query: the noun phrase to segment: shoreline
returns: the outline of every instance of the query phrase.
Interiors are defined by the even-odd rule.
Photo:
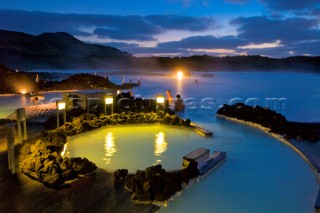
[[[217,114],[216,116],[224,119],[243,124],[253,127],[265,132],[267,134],[273,137],[279,141],[283,143],[289,147],[302,157],[306,162],[313,172],[316,178],[318,183],[320,184],[320,167],[312,163],[310,159],[308,159],[312,157],[305,153],[297,147],[289,140],[285,139],[282,135],[270,132],[270,128],[263,127],[263,126],[259,124],[230,117],[223,115]]]

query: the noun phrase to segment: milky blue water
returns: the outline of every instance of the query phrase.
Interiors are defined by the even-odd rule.
[[[120,129],[110,128],[104,129],[100,132],[85,133],[87,145],[94,141],[101,149],[96,151],[97,160],[94,156],[88,158],[100,166],[104,165],[108,170],[108,160],[111,169],[111,163],[118,162],[120,168],[129,167],[133,169],[143,167],[139,161],[150,162],[150,166],[160,160],[169,159],[175,155],[180,159],[182,153],[186,154],[187,150],[191,151],[195,147],[203,147],[227,152],[227,159],[221,166],[185,191],[165,208],[161,208],[160,212],[282,212],[314,212],[314,204],[319,189],[319,185],[314,174],[305,160],[287,146],[260,130],[247,126],[215,117],[216,109],[222,104],[242,99],[243,103],[249,99],[249,104],[258,103],[268,107],[267,98],[281,98],[282,108],[275,106],[276,110],[286,116],[288,120],[301,121],[320,122],[320,75],[312,73],[236,72],[214,73],[214,77],[202,77],[202,73],[192,75],[179,81],[175,77],[165,76],[126,76],[126,80],[141,80],[142,86],[133,89],[134,94],[141,94],[143,98],[149,98],[161,93],[165,95],[165,90],[170,89],[173,95],[180,93],[183,99],[187,98],[187,111],[181,115],[213,131],[215,135],[211,138],[202,138],[194,132],[185,133],[180,137],[181,132],[160,127],[151,127],[147,130],[143,127],[135,129],[120,127]],[[140,153],[141,160],[126,158],[126,153],[120,152],[125,146],[130,152],[138,147],[145,147]],[[84,157],[89,152],[86,148],[75,149],[86,145],[84,143],[69,150],[71,155],[74,151],[76,156]],[[121,76],[115,75],[109,78],[117,83],[121,82]],[[150,144],[140,144],[130,143],[131,141],[139,141]],[[171,152],[173,146],[175,150],[184,147],[181,153],[177,151]],[[1,112],[3,104],[9,104],[0,97],[1,103]],[[174,144],[177,138],[182,138],[182,143]],[[179,165],[182,160],[174,161],[171,165]],[[191,134],[191,139],[183,138]],[[129,134],[135,134],[130,140]],[[158,151],[155,150],[158,142]],[[204,97],[208,99],[201,102]],[[194,83],[196,78],[199,83]]]

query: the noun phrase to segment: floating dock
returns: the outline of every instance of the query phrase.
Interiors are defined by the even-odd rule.
[[[320,209],[320,189],[319,191],[315,205],[316,210],[317,209]]]
[[[191,161],[193,161],[197,163],[197,170],[198,168],[200,174],[203,175],[215,167],[226,158],[226,152],[221,152],[215,151],[211,156],[209,149],[199,148],[183,156],[183,166],[188,166]]]
[[[198,165],[202,162],[206,160],[210,157],[209,154],[209,149],[199,148],[191,152],[184,156],[183,157],[183,166],[187,167],[191,161],[193,161],[197,162]]]
[[[194,124],[191,124],[191,128],[192,126],[196,131],[198,133],[202,135],[207,137],[211,137],[213,136],[213,132],[209,130]]]
[[[207,173],[209,171],[215,167],[226,158],[226,152],[220,152],[216,151],[209,159],[203,162],[199,165],[198,164],[198,169],[201,175],[203,175]]]

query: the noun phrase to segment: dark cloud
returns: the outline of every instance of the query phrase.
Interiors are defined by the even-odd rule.
[[[131,16],[109,15],[79,14],[64,14],[44,12],[34,11],[8,10],[0,10],[0,28],[9,30],[26,32],[32,34],[39,34],[45,32],[57,32],[62,31],[70,33],[76,36],[89,36],[96,35],[103,38],[110,38],[119,40],[154,41],[154,36],[166,31],[171,30],[202,31],[208,29],[213,22],[211,19],[203,17],[175,16],[168,15],[150,16]],[[84,29],[93,29],[93,34],[83,30]]]
[[[222,49],[234,48],[240,45],[244,45],[245,44],[245,40],[237,38],[238,37],[232,36],[216,37],[209,35],[205,36],[194,36],[186,38],[183,39],[179,41],[175,41],[160,43],[159,42],[158,47],[163,48],[174,48],[195,49],[213,49],[224,48]]]
[[[301,10],[313,8],[317,6],[320,6],[320,1],[318,0],[304,0],[306,1],[300,0],[263,0],[261,1],[265,3],[271,8],[277,10],[286,11]]]
[[[260,43],[267,42],[272,42],[276,40],[287,41],[299,41],[319,39],[320,37],[320,32],[319,28],[317,28],[319,24],[319,20],[315,19],[292,18],[284,19],[273,19],[263,16],[258,16],[256,17],[242,18],[238,18],[231,21],[231,24],[239,25],[238,26],[239,37],[247,40],[256,42]]]
[[[239,4],[243,4],[248,3],[248,0],[225,0],[225,2],[230,3]]]
[[[283,16],[265,17],[267,16],[243,17],[232,20],[230,23],[237,28],[238,35],[216,37],[212,35],[200,36],[193,36],[176,41],[172,41],[160,43],[155,47],[141,47],[137,44],[134,41],[154,41],[156,35],[163,33],[169,30],[177,30],[190,31],[195,33],[200,32],[217,27],[216,22],[210,18],[206,17],[175,16],[171,15],[135,16],[105,15],[75,14],[64,14],[33,11],[9,10],[0,10],[0,29],[19,31],[37,35],[46,32],[67,32],[77,36],[87,36],[89,41],[94,36],[124,41],[132,41],[134,42],[112,42],[104,45],[113,46],[134,54],[161,54],[165,55],[176,54],[182,55],[203,54],[218,55],[221,53],[207,52],[205,50],[216,49],[226,49],[230,50],[230,55],[239,52],[245,51],[249,54],[259,54],[280,57],[290,56],[291,54],[300,55],[308,54],[313,55],[320,55],[320,28],[319,9],[314,8],[307,13],[314,18],[283,18]],[[245,46],[251,44],[272,43],[281,40],[281,46],[271,48],[249,49],[242,49],[238,46]],[[239,2],[240,0],[231,0]]]
[[[120,17],[116,16],[118,17],[113,17],[112,22],[107,24],[105,27],[98,27],[94,30],[94,34],[95,34],[102,38],[106,37],[114,39],[123,40],[128,40],[147,41],[151,41],[156,40],[152,37],[164,31],[159,27],[152,24],[140,16],[130,16]]]
[[[18,10],[0,10],[0,28],[3,29],[15,31],[19,31],[32,34],[39,34],[45,32],[58,32],[63,31],[68,32],[74,35],[88,35],[88,33],[84,32],[79,29],[81,25],[79,22],[77,15],[64,15],[52,13],[48,13],[35,11],[31,12]]]
[[[252,55],[265,55],[278,58],[287,57],[297,55],[311,55],[313,56],[320,55],[320,41],[316,41],[312,42],[308,42],[295,44],[286,45],[273,48],[257,49],[250,49],[246,50],[246,53]]]
[[[153,24],[165,29],[177,30],[194,31],[203,31],[211,28],[214,23],[212,19],[204,17],[179,16],[171,15],[165,15],[167,16],[159,15],[154,15],[150,16],[146,16],[145,19],[149,21]]]
[[[316,9],[311,12],[312,15],[315,16],[319,17],[320,20],[320,8],[318,9]]]
[[[139,46],[140,45],[135,43],[119,42],[109,42],[107,43],[101,43],[99,44],[110,46],[121,49],[128,48],[138,48]]]
[[[316,41],[313,41],[303,42],[295,44],[289,45],[287,46],[289,51],[293,51],[295,55],[302,55],[306,54],[316,56],[320,56],[320,40]]]

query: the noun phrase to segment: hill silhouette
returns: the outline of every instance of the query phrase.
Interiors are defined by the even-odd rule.
[[[0,30],[0,63],[15,69],[31,70],[36,69],[57,69],[61,70],[72,69],[110,69],[133,70],[175,70],[180,68],[192,71],[258,71],[260,70],[264,71],[279,70],[320,71],[320,56],[311,57],[305,56],[297,56],[279,59],[260,56],[259,55],[239,56],[213,57],[208,55],[184,57],[149,57],[139,58],[115,48],[96,44],[90,44],[82,42],[71,35],[63,32],[53,33],[45,33],[35,36],[19,32]]]
[[[28,70],[42,68],[42,69],[49,68],[58,69],[91,68],[91,69],[103,67],[115,67],[132,56],[125,52],[123,52],[115,48],[101,45],[84,43],[67,33],[60,32],[56,33],[46,33],[36,36],[18,32],[0,30],[0,63],[12,68]]]

